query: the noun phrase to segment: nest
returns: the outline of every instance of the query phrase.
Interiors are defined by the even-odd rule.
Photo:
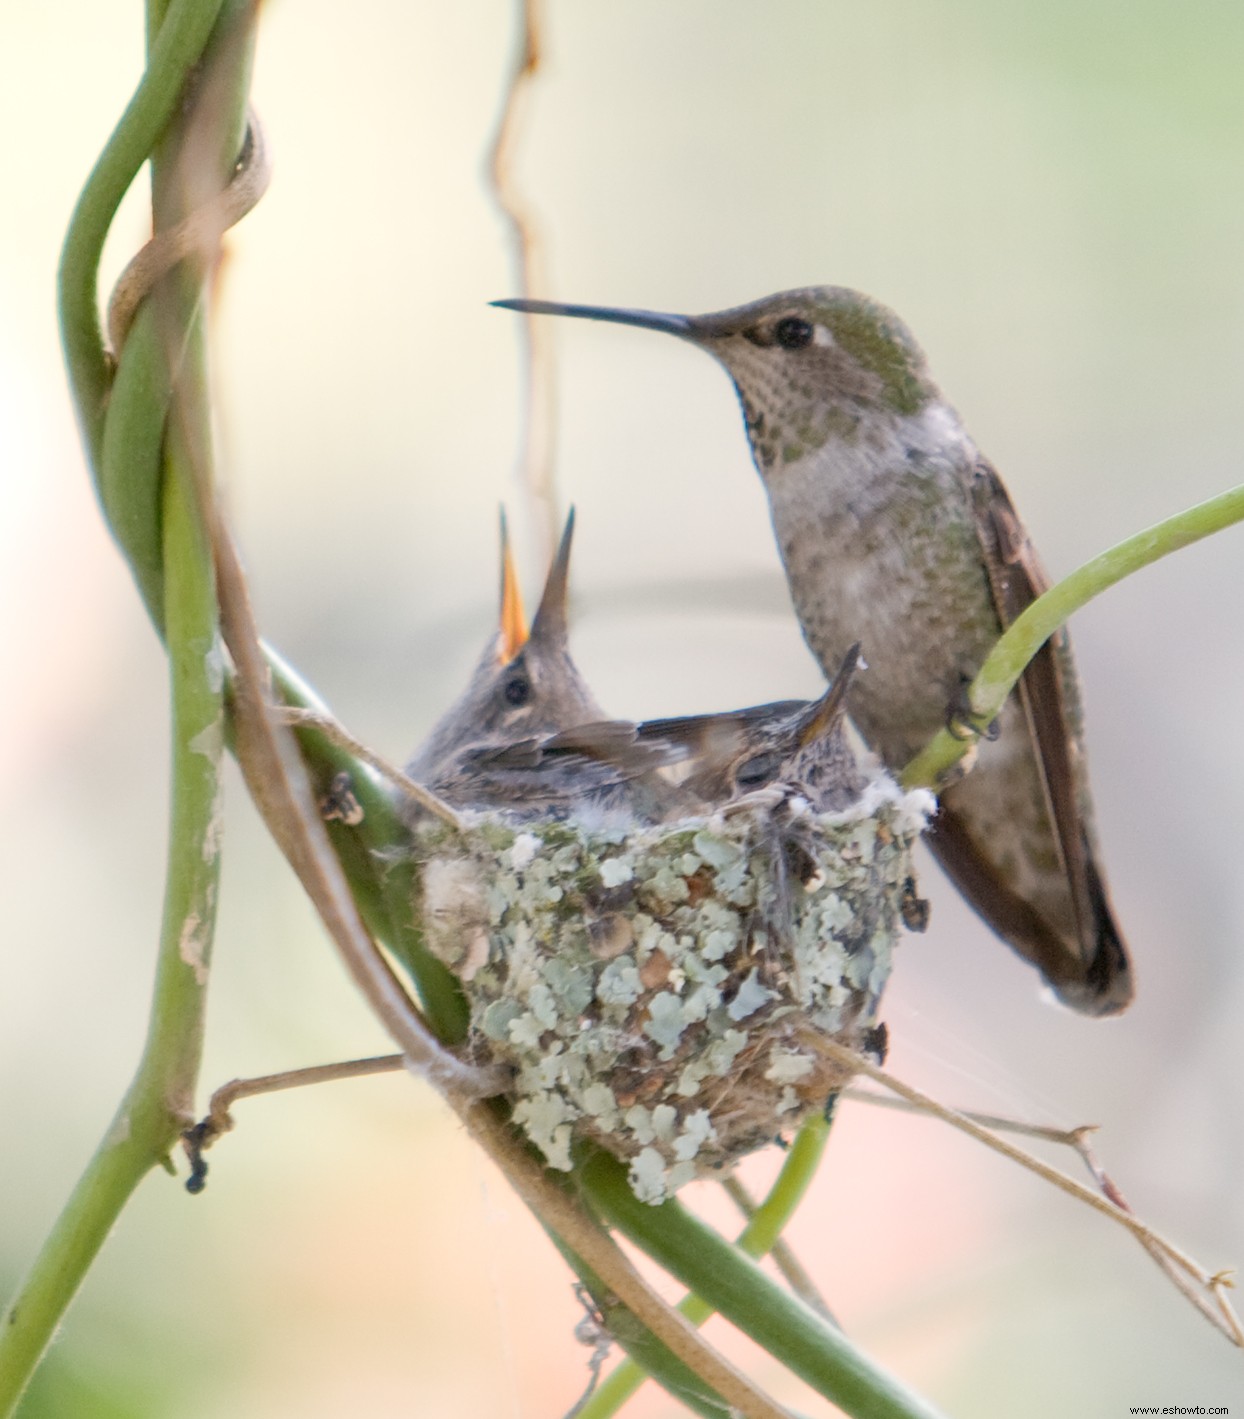
[[[655,1204],[695,1177],[727,1165],[798,1124],[846,1082],[841,1066],[824,1056],[824,1039],[867,1050],[877,1045],[876,1014],[911,885],[910,850],[933,804],[926,793],[904,794],[883,775],[845,812],[818,814],[792,792],[761,793],[714,814],[647,827],[595,818],[516,822],[501,813],[468,814],[465,833],[426,827],[417,836],[423,886],[417,908],[430,948],[459,978],[471,1006],[469,1052],[479,1062],[501,1062],[513,1067],[513,1116],[553,1168],[570,1169],[576,1140],[594,1140],[626,1162],[636,1196]]]

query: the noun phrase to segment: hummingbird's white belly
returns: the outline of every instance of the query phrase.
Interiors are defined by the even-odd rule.
[[[852,442],[834,440],[808,458],[774,471],[768,480],[774,525],[804,636],[828,675],[854,641],[861,641],[867,669],[852,688],[850,712],[867,739],[891,767],[900,766],[938,730],[999,633],[969,497],[969,473],[976,451],[961,431],[950,441],[944,416],[932,422],[926,414]]]

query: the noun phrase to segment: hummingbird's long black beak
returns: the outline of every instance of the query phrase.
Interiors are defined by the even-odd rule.
[[[694,338],[694,322],[690,317],[651,311],[581,305],[530,299],[504,299],[490,303],[496,307],[525,313],[566,316],[615,323],[660,331],[684,338]]]

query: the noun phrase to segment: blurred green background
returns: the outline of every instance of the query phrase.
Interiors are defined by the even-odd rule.
[[[866,289],[906,317],[968,426],[1004,475],[1052,571],[1059,575],[1125,534],[1242,480],[1238,416],[1244,381],[1244,8],[1228,3],[911,0],[549,4],[547,61],[518,168],[543,218],[556,297],[696,312],[820,281]],[[406,754],[459,687],[493,622],[498,502],[510,503],[530,596],[542,580],[542,544],[514,477],[520,410],[516,318],[486,306],[516,285],[481,170],[515,31],[511,5],[297,2],[265,10],[254,87],[277,167],[271,193],[231,238],[215,341],[222,463],[264,630],[360,736],[395,759]],[[52,308],[57,247],[77,191],[141,69],[139,5],[10,6],[0,22],[0,183],[0,606],[9,787],[0,854],[0,1283],[7,1292],[29,1262],[123,1090],[141,1045],[160,908],[166,785],[165,667],[123,565],[99,522],[65,393]],[[147,1180],[87,1281],[22,1415],[185,1419],[562,1413],[586,1380],[567,1271],[427,1089],[396,1076],[245,1104],[199,1200],[161,1174]],[[1100,1152],[1137,1209],[1213,1268],[1244,1260],[1241,925],[1244,828],[1242,530],[1146,570],[1076,618],[1098,813],[1116,901],[1136,956],[1139,1000],[1121,1021],[1093,1023],[1060,1012],[927,868],[932,930],[904,944],[888,1003],[893,1069],[943,1098],[1039,1121],[1101,1122]],[[1117,1229],[934,1123],[844,1106],[823,1174],[790,1235],[859,1342],[959,1419],[1124,1414],[1128,1404],[1242,1404],[1244,1364]],[[638,332],[570,324],[560,329],[560,494],[578,506],[576,650],[604,705],[619,715],[692,712],[817,691],[819,677],[794,624],[729,382],[697,351]],[[204,1082],[385,1049],[233,777]],[[141,193],[128,202],[105,274],[112,277],[146,234]],[[798,1386],[742,1350],[772,1392],[802,1404]],[[633,1412],[672,1412],[652,1393]]]

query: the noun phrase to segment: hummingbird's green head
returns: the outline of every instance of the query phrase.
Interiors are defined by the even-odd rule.
[[[739,394],[752,447],[762,471],[809,456],[832,438],[855,439],[861,424],[874,419],[917,414],[936,393],[921,350],[905,326],[889,310],[862,294],[840,287],[819,287],[782,293],[728,311],[692,319],[688,338],[716,357],[730,373]]]
[[[521,300],[494,303],[524,312],[568,315],[661,330],[704,348],[725,366],[739,393],[755,457],[763,471],[810,455],[832,438],[854,439],[867,421],[919,413],[937,394],[921,350],[904,324],[890,310],[862,294],[842,287],[813,287],[776,294],[723,312],[689,317],[650,312]]]

